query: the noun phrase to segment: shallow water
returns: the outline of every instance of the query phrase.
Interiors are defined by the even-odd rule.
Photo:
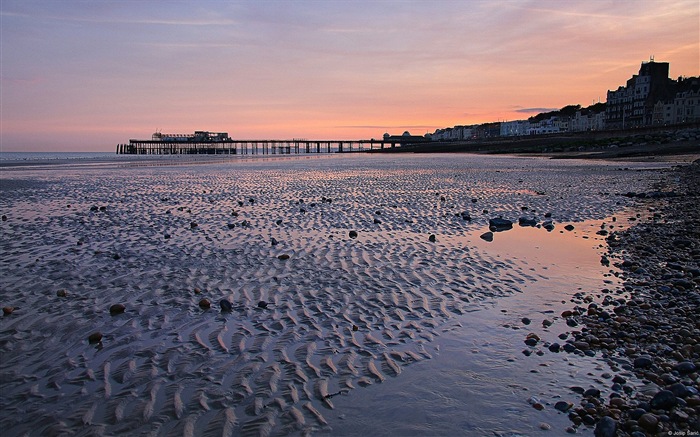
[[[1,318],[0,426],[12,434],[85,434],[221,435],[337,434],[424,435],[539,433],[542,421],[561,431],[568,419],[548,408],[538,413],[527,402],[534,395],[546,403],[565,393],[573,374],[579,386],[596,379],[596,357],[572,360],[564,354],[521,356],[527,329],[518,324],[523,315],[540,324],[544,316],[556,321],[547,334],[556,337],[560,310],[576,291],[614,287],[614,278],[599,263],[605,240],[595,234],[603,220],[631,205],[619,192],[650,190],[658,172],[639,164],[611,164],[460,155],[422,156],[357,156],[245,160],[174,166],[61,166],[4,170],[0,180],[1,246],[1,304],[17,307],[11,315]],[[556,230],[517,227],[497,234],[491,244],[480,239],[491,217],[535,216],[540,222],[550,211]],[[86,338],[97,330],[105,336],[99,345],[90,345]],[[109,306],[123,302],[126,313],[111,317]],[[219,311],[220,298],[232,303],[230,314]],[[197,304],[204,296],[213,303],[204,311]],[[561,229],[571,221],[577,227],[572,233]],[[58,289],[69,291],[65,299],[55,296]],[[461,219],[462,211],[470,212],[472,221]]]

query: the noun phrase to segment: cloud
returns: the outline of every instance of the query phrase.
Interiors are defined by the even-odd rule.
[[[535,107],[533,108],[524,108],[514,109],[514,112],[527,114],[530,113],[540,113],[547,112],[556,111],[561,108],[551,108]]]

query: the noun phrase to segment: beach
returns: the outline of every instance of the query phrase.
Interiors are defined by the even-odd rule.
[[[646,375],[634,371],[634,354],[596,346],[564,352],[583,328],[599,321],[563,312],[604,300],[606,293],[629,299],[629,264],[623,264],[625,236],[644,225],[673,220],[673,206],[661,212],[662,204],[688,197],[673,162],[610,162],[460,154],[350,155],[241,158],[208,158],[47,162],[3,167],[0,177],[0,305],[8,309],[0,320],[0,427],[13,435],[560,435],[568,430],[592,436],[605,412],[570,417],[585,396],[570,387],[599,390],[599,400],[619,392],[610,380],[619,374],[630,388],[617,420],[645,386]],[[697,279],[685,264],[683,288],[697,295]],[[513,228],[489,230],[489,219],[511,220]],[[697,372],[687,372],[690,400],[699,386]],[[692,347],[684,360],[697,363],[698,353]],[[697,221],[685,225],[697,236]],[[697,423],[697,405],[694,414],[684,424]],[[557,408],[558,402],[572,402],[568,409]],[[657,192],[684,196],[646,196]],[[697,325],[688,332],[697,339]]]

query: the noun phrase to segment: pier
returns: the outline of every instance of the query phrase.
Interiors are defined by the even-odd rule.
[[[198,131],[193,134],[167,134],[155,133],[150,140],[131,139],[128,144],[117,144],[116,154],[151,155],[177,155],[184,154],[263,155],[317,153],[338,153],[361,152],[390,148],[394,148],[401,145],[401,140],[394,137],[382,140],[317,140],[301,139],[279,140],[239,140],[231,139],[227,133],[214,133],[203,131]]]

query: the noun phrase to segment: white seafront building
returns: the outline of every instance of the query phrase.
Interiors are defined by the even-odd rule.
[[[505,121],[491,124],[501,125],[495,135],[507,137],[549,134],[569,132],[584,132],[661,125],[676,125],[700,122],[700,77],[680,78],[673,80],[668,77],[669,63],[655,62],[652,57],[649,62],[643,62],[638,74],[633,75],[626,84],[612,91],[608,91],[605,105],[594,105],[578,110],[571,116],[555,116],[541,121],[521,120]],[[483,138],[484,125],[468,125],[438,129],[429,137],[434,141],[456,141]]]

